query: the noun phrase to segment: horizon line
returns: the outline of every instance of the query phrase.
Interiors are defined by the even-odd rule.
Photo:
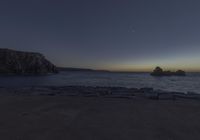
[[[90,70],[96,71],[100,71],[115,72],[120,72],[124,73],[122,72],[127,73],[135,72],[142,73],[150,73],[155,69],[149,70],[113,70],[109,69],[111,70],[107,69],[99,69],[84,67],[70,67],[56,66],[59,68],[74,69]],[[183,70],[187,73],[200,73],[200,70]],[[168,70],[174,72],[174,70],[170,70],[170,69]],[[181,70],[179,69],[178,69],[176,70]]]

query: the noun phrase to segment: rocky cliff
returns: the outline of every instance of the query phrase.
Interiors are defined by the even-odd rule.
[[[13,74],[39,74],[52,73],[56,73],[58,72],[56,66],[54,65],[46,59],[43,55],[39,53],[25,52],[18,51],[7,49],[0,49],[0,73]]]

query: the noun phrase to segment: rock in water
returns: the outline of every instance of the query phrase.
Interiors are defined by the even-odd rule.
[[[28,52],[24,52],[7,49],[0,49],[0,73],[9,74],[41,74],[52,73],[56,73],[58,72],[56,66],[54,65],[45,58],[42,54],[38,53]]]
[[[159,67],[156,67],[152,73],[150,74],[153,76],[186,76],[186,75],[185,71],[181,70],[179,70],[175,72],[167,71],[163,71],[163,69]]]
[[[186,75],[185,71],[181,70],[179,70],[174,73],[178,76],[185,76]]]
[[[151,75],[156,76],[164,75],[163,74],[163,69],[159,67],[156,67],[152,73],[151,74]]]

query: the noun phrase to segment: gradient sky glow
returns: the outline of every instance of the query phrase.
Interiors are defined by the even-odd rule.
[[[158,65],[170,70],[181,69],[188,71],[200,71],[200,0],[0,0],[0,47],[28,51],[41,52],[49,59],[58,66],[73,67],[77,67],[112,70],[123,71],[149,71]]]

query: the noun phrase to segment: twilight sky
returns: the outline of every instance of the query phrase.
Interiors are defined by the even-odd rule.
[[[200,0],[0,0],[0,47],[28,51],[41,52],[50,60],[58,66],[77,67],[113,70],[136,71],[147,71],[151,70],[158,65],[171,70],[178,69],[183,69],[189,71],[200,71]]]

